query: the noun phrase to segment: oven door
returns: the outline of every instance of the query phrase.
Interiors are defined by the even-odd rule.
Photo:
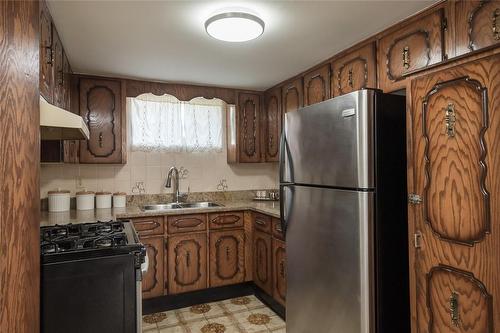
[[[133,254],[125,254],[112,256],[43,264],[41,278],[41,333],[65,333],[69,332],[80,333],[113,332],[137,333],[138,322],[137,294],[137,270],[135,266],[135,258]]]

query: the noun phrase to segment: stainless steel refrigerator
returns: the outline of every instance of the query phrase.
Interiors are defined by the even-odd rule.
[[[410,333],[409,314],[408,256],[406,173],[405,96],[386,95],[376,90],[360,90],[285,114],[280,156],[280,181],[282,226],[286,233],[287,270],[286,320],[288,333]]]

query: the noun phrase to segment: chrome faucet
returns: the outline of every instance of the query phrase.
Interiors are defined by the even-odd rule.
[[[165,186],[167,188],[171,188],[172,186],[172,178],[174,178],[173,191],[175,202],[178,203],[186,196],[182,195],[181,194],[179,188],[179,173],[178,169],[174,166],[172,166],[169,170]]]

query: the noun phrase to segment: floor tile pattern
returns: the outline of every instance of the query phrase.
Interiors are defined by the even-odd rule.
[[[258,300],[255,296],[246,296],[227,300],[205,304],[196,305],[191,307],[164,312],[157,313],[143,316],[143,333],[271,333],[286,333],[285,322],[263,303]]]

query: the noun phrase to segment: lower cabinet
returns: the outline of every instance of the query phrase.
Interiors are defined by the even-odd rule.
[[[272,289],[272,241],[272,236],[260,231],[254,231],[253,248],[253,277],[254,283],[266,292],[271,295],[273,294]]]
[[[147,299],[164,295],[164,236],[150,236],[148,237],[141,237],[140,239],[146,249],[149,261],[148,270],[143,276],[142,285],[142,291],[143,299]]]
[[[285,242],[277,239],[273,239],[272,241],[273,273],[273,298],[284,306],[285,306],[286,300],[286,251]]]
[[[245,233],[243,229],[238,230],[216,231],[210,232],[210,245],[209,249],[210,265],[210,287],[214,287],[239,283],[245,282]]]
[[[189,234],[170,236],[168,240],[168,268],[166,272],[168,279],[168,294],[174,294],[197,290],[207,288],[207,233]]]

